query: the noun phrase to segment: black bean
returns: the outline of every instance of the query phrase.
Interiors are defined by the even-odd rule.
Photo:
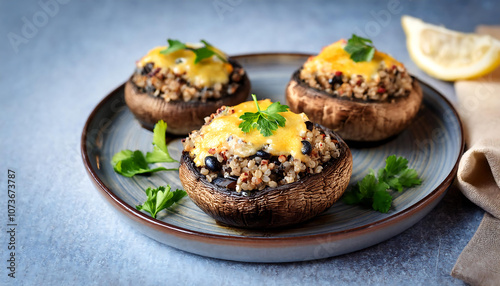
[[[306,124],[306,128],[310,131],[312,131],[314,124],[310,121],[306,121],[305,124]]]
[[[280,164],[278,168],[278,174],[280,174],[285,171],[285,168],[283,164]]]
[[[275,172],[271,173],[270,177],[269,175],[270,180],[277,182],[281,180],[283,178],[281,177],[280,177],[278,172],[277,171],[273,171]]]
[[[329,83],[333,89],[334,87],[335,84],[339,84],[342,85],[343,83],[342,76],[336,75],[334,77],[329,79]]]
[[[155,92],[156,88],[154,86],[148,85],[147,85],[145,89],[146,93],[151,94],[153,94]]]
[[[272,156],[272,157],[269,161],[270,163],[274,163],[276,167],[279,167],[281,164],[281,162],[279,161],[277,156]]]
[[[310,142],[306,140],[303,140],[302,143],[303,144],[302,149],[301,148],[302,153],[306,155],[311,153],[312,149],[312,146]]]
[[[217,159],[216,157],[212,156],[207,156],[205,159],[205,163],[206,167],[212,171],[218,171],[220,170],[222,166],[221,165]]]
[[[224,188],[231,189],[235,189],[237,183],[237,179],[235,179],[231,177],[226,178],[222,177],[216,177],[212,182],[216,185]]]
[[[145,75],[151,72],[154,66],[155,65],[151,62],[149,63],[147,63],[143,68],[141,74],[144,75]]]
[[[268,159],[272,156],[270,154],[262,150],[258,150],[256,153],[257,158],[258,157],[261,157],[263,159]]]

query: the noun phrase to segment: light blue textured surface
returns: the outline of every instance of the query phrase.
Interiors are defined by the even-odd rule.
[[[267,284],[353,284],[394,285],[402,283],[436,285],[460,285],[464,283],[449,276],[453,264],[479,224],[484,213],[454,189],[450,190],[438,207],[413,227],[394,238],[365,250],[334,258],[302,263],[276,264],[253,264],[229,262],[200,257],[170,248],[146,237],[119,220],[112,209],[100,197],[85,173],[79,152],[80,134],[87,116],[104,95],[123,82],[131,72],[135,60],[154,45],[164,44],[167,37],[193,41],[204,38],[230,54],[269,51],[315,52],[325,45],[342,37],[347,37],[356,29],[379,26],[379,33],[370,33],[376,46],[404,62],[410,71],[435,87],[454,101],[453,85],[429,78],[410,61],[399,21],[401,14],[408,14],[458,30],[472,31],[477,24],[498,24],[499,5],[493,1],[400,1],[401,12],[391,15],[390,21],[377,23],[373,14],[385,9],[390,1],[317,1],[271,2],[242,0],[121,2],[78,1],[58,5],[59,11],[52,16],[37,19],[41,27],[15,51],[6,36],[11,32],[22,36],[23,16],[30,21],[43,10],[37,1],[0,1],[0,58],[0,87],[0,181],[4,191],[0,192],[0,280],[1,284],[38,285],[172,284],[244,285]],[[6,172],[9,167],[17,172],[17,263],[16,279],[7,278],[7,237],[5,231],[7,221]],[[225,4],[228,11],[218,14],[215,6]]]

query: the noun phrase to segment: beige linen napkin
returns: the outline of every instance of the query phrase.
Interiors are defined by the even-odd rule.
[[[450,275],[473,285],[500,285],[500,68],[492,73],[479,79],[466,81],[456,81],[455,88],[458,99],[460,116],[464,125],[466,143],[469,149],[463,156],[460,162],[457,176],[459,188],[466,197],[486,211],[480,226],[459,257]],[[481,26],[477,28],[477,33],[489,34],[500,39],[500,26]]]

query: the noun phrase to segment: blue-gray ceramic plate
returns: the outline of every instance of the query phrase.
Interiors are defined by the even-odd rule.
[[[144,190],[148,187],[170,184],[173,188],[182,188],[177,172],[161,172],[148,176],[123,177],[114,172],[110,161],[114,153],[124,149],[151,151],[152,133],[142,128],[125,105],[123,99],[123,85],[112,92],[96,107],[89,117],[83,131],[81,148],[83,160],[89,175],[100,193],[117,211],[117,215],[148,236],[175,248],[205,256],[230,260],[253,262],[284,262],[310,260],[339,255],[371,246],[400,233],[420,220],[440,201],[455,176],[459,159],[463,151],[464,143],[462,128],[457,114],[449,102],[435,90],[420,81],[424,94],[423,106],[411,126],[393,140],[376,147],[358,149],[351,148],[354,164],[351,182],[359,181],[369,170],[382,167],[386,157],[393,154],[406,157],[411,168],[416,169],[423,179],[423,184],[397,195],[389,212],[385,214],[355,206],[349,206],[339,202],[322,214],[308,222],[285,229],[261,231],[231,228],[220,225],[202,211],[187,197],[170,209],[159,213],[157,220],[134,208],[146,199]],[[286,85],[294,71],[301,66],[308,56],[301,54],[255,54],[235,57],[245,68],[252,83],[252,92],[260,97],[285,102],[284,93]],[[179,159],[181,152],[180,138],[174,138],[169,147],[171,154]],[[176,164],[162,164],[174,168]]]

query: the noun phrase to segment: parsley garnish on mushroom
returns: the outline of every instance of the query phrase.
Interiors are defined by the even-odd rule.
[[[195,48],[190,45],[180,42],[179,40],[167,39],[168,47],[160,52],[162,54],[167,54],[175,52],[183,49],[190,50],[194,52],[196,56],[194,63],[196,64],[203,60],[211,57],[215,55],[217,57],[223,62],[227,62],[226,56],[222,55],[215,50],[213,46],[204,40],[199,41],[204,44],[203,46]]]

